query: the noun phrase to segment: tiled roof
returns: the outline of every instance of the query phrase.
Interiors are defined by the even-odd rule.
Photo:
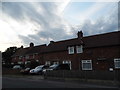
[[[120,31],[116,31],[116,32],[107,33],[103,34],[101,34],[90,36],[83,37],[82,40],[80,38],[76,38],[67,40],[59,41],[50,43],[47,47],[46,44],[32,47],[26,48],[21,49],[16,52],[13,56],[20,56],[28,54],[40,53],[53,52],[62,51],[67,50],[67,47],[70,46],[79,45],[84,44],[84,48],[100,47],[105,46],[120,45]]]
[[[82,42],[80,38],[75,38],[73,39],[65,40],[51,43],[48,45],[44,51],[45,52],[49,52],[58,51],[62,51],[67,50],[68,45],[69,46],[80,45],[82,44]]]
[[[107,46],[120,45],[120,31],[118,31],[109,33],[95,35],[91,36],[83,37],[83,41],[85,45],[84,48],[96,47]]]
[[[46,44],[42,45],[36,46],[33,47],[24,54],[28,55],[31,54],[39,53],[43,52],[43,50],[46,46]]]
[[[33,47],[21,48],[11,57],[18,56],[23,56],[32,54],[39,53],[43,52],[43,50],[46,45],[47,44],[36,46]]]
[[[17,56],[22,56],[30,49],[28,48],[20,48],[20,50],[19,48],[13,56],[12,54],[12,57]]]

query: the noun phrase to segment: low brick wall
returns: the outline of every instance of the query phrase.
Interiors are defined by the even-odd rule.
[[[18,69],[5,68],[2,68],[2,75],[19,75],[20,74],[20,70]]]
[[[76,78],[85,79],[89,79],[104,80],[115,80],[115,72],[105,71],[82,71],[76,70],[78,71],[72,70],[65,70],[61,71],[47,71],[45,77],[45,78],[49,77],[53,77],[68,78]]]

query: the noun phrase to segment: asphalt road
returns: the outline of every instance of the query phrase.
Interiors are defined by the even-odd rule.
[[[24,78],[10,77],[3,77],[2,80],[2,86],[3,90],[5,88],[113,88],[117,90],[117,88],[115,87],[102,86],[98,85],[100,86],[96,85],[83,84],[77,83],[67,82],[53,81],[46,80],[42,79],[39,79],[39,80],[31,78],[32,79],[28,78]]]

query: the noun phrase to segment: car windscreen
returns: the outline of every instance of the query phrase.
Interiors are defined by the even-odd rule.
[[[27,68],[24,70],[29,70],[31,68]]]
[[[42,69],[43,66],[38,66],[34,69]]]
[[[49,67],[49,69],[53,69],[57,67],[59,65],[53,65]]]

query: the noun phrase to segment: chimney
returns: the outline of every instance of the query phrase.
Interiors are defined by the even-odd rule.
[[[50,44],[54,43],[54,41],[50,41]]]
[[[34,43],[31,42],[30,45],[30,47],[34,47]]]
[[[23,48],[23,45],[21,45],[21,48]]]
[[[77,35],[78,37],[78,38],[82,39],[83,35],[83,32],[82,31],[78,31]]]

